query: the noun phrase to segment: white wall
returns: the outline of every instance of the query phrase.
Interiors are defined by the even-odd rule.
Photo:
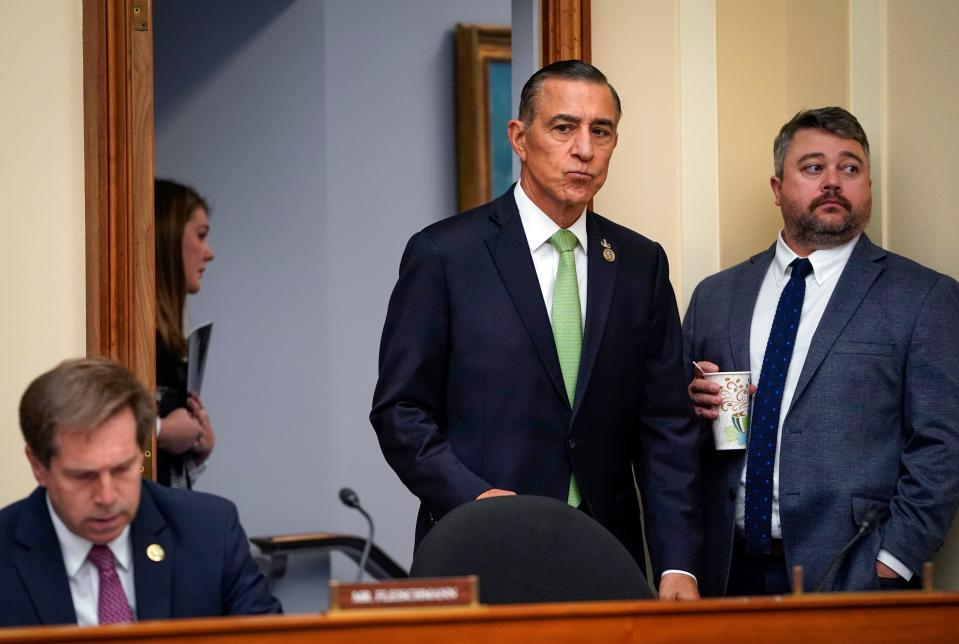
[[[956,30],[959,25],[959,2],[936,0],[922,3],[922,11],[901,2],[886,2],[885,28],[886,60],[885,115],[888,135],[887,216],[888,245],[891,250],[904,254],[955,278],[959,278],[959,255],[955,251],[959,238],[959,219],[955,214],[955,154],[959,146],[959,129],[955,116],[955,107],[959,100],[959,85],[955,73],[959,52]],[[959,589],[959,520],[954,520],[952,529],[943,548],[935,559],[937,584],[943,588]]]
[[[0,220],[0,271],[4,274],[0,296],[5,308],[0,318],[0,334],[4,348],[3,367],[0,371],[0,507],[27,494],[35,484],[25,458],[17,414],[20,397],[30,380],[65,358],[85,354],[84,192],[81,3],[52,0],[5,0],[0,3],[0,125],[0,190],[4,200],[4,212]]]
[[[612,159],[606,183],[595,199],[596,211],[661,243],[670,261],[670,279],[681,300],[682,268],[680,210],[680,142],[678,12],[677,4],[651,0],[640,0],[624,3],[613,0],[596,0],[592,3],[593,61],[607,76],[621,98],[624,113],[618,128],[619,140]]]
[[[416,501],[385,463],[367,418],[377,371],[378,341],[405,240],[423,226],[456,212],[452,30],[457,22],[510,24],[510,0],[478,3],[465,0],[352,1],[280,0],[254,2],[169,0],[155,4],[157,174],[191,182],[212,201],[212,244],[218,257],[206,272],[202,291],[190,304],[192,321],[216,320],[204,397],[218,435],[217,449],[198,487],[236,500],[248,532],[255,534],[323,530],[365,534],[362,517],[338,503],[337,492],[344,484],[353,487],[377,521],[377,542],[405,566],[411,560]]]

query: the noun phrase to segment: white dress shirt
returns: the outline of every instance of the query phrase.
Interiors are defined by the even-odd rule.
[[[553,295],[559,258],[559,253],[548,240],[561,228],[532,202],[522,189],[520,182],[516,182],[514,195],[549,317],[552,322],[552,309]],[[587,285],[587,258],[586,254],[587,240],[585,208],[576,221],[568,228],[576,237],[578,242],[573,252],[575,261],[580,302],[582,324],[585,324]]]
[[[56,513],[47,495],[47,506],[59,542],[68,579],[78,625],[98,625],[99,571],[87,558],[94,543],[71,532]],[[128,524],[118,537],[107,544],[113,554],[116,564],[116,570],[127,601],[135,618],[136,610],[132,548]]]
[[[785,382],[777,432],[777,442],[773,476],[773,493],[771,523],[771,536],[775,539],[782,539],[779,498],[779,469],[782,426],[790,408],[792,399],[815,332],[842,272],[859,238],[858,234],[853,240],[834,248],[818,250],[807,256],[814,270],[806,279],[806,289],[800,321]],[[798,257],[786,244],[781,232],[777,237],[775,255],[763,280],[753,313],[750,332],[750,354],[751,382],[758,385],[765,351],[780,295],[788,282],[792,269],[788,265]],[[736,524],[739,534],[744,534],[744,513],[746,466],[744,466],[736,498]],[[877,558],[908,580],[912,575],[911,571],[887,551],[881,549]]]
[[[552,309],[553,295],[559,258],[559,253],[548,240],[561,228],[531,201],[522,188],[518,181],[513,191],[548,314],[552,322]],[[578,242],[574,251],[581,311],[581,323],[585,325],[587,286],[587,257],[586,253],[587,241],[585,207],[576,221],[568,228],[576,237]],[[678,573],[695,578],[691,573],[679,570],[666,570],[661,574]]]

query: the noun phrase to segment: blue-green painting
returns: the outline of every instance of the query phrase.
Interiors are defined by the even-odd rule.
[[[488,95],[490,180],[491,198],[497,197],[506,191],[513,181],[512,168],[512,150],[507,137],[507,126],[511,113],[511,63],[507,61],[488,61]]]

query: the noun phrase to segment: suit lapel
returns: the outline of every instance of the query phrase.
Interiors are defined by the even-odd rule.
[[[842,273],[815,332],[792,399],[791,408],[793,408],[840,334],[856,311],[867,293],[883,269],[879,260],[885,257],[885,251],[874,245],[864,233],[857,243]]]
[[[765,252],[752,257],[734,288],[729,321],[730,350],[733,357],[733,366],[720,365],[721,370],[730,371],[743,371],[750,370],[750,339],[752,315],[764,277],[775,254],[775,243]]]
[[[587,211],[587,294],[585,327],[573,414],[574,421],[591,375],[605,331],[618,271],[618,262],[604,260],[603,253],[606,248],[602,245],[605,241],[614,253],[619,254],[619,248],[615,240],[606,238],[594,213]]]
[[[135,587],[138,620],[159,619],[167,619],[172,617],[172,582],[175,553],[173,540],[169,530],[165,530],[166,522],[155,504],[149,484],[143,483],[140,505],[135,518],[131,525],[131,538],[133,554]],[[161,561],[155,561],[147,555],[148,547],[157,545],[161,546],[163,555]],[[151,552],[159,552],[154,548]]]
[[[61,549],[47,508],[45,490],[38,487],[27,500],[16,528],[13,558],[19,575],[42,624],[76,624],[77,620]]]
[[[565,401],[567,396],[550,323],[528,244],[512,191],[512,189],[492,203],[491,219],[500,226],[500,230],[485,241],[491,256],[530,337],[544,367],[558,395]]]

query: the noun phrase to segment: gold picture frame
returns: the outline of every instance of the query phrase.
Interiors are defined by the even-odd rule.
[[[491,98],[502,100],[502,96],[491,96],[496,92],[506,92],[506,99],[509,104],[509,82],[503,89],[502,82],[494,79],[503,77],[498,72],[492,73],[493,65],[511,63],[511,30],[510,26],[458,24],[455,29],[457,148],[458,206],[461,212],[490,201],[494,196],[494,173],[511,173],[511,154],[504,160],[501,146],[497,155],[494,146],[508,145],[507,136],[504,126],[501,134],[491,130]],[[502,139],[491,139],[491,134],[495,137],[501,135]],[[505,162],[510,167],[502,167]]]

